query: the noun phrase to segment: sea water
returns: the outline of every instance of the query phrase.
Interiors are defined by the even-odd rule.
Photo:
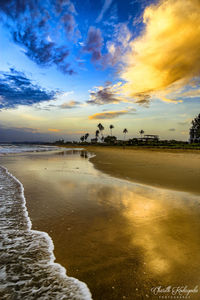
[[[0,155],[10,154],[15,153],[34,152],[38,152],[51,151],[60,149],[60,148],[55,146],[39,145],[20,144],[19,145],[15,144],[7,144],[3,143],[5,144],[0,144]]]
[[[55,258],[53,252],[54,247],[51,239],[47,233],[33,230],[31,228],[32,225],[27,212],[23,186],[14,176],[10,174],[6,168],[0,166],[0,299],[26,300],[37,299],[57,299],[61,300],[68,299],[91,299],[91,294],[86,284],[72,277],[67,277],[65,268],[54,262]],[[20,149],[11,145],[7,147],[4,145],[0,151],[2,153],[12,153],[13,148],[15,153],[20,153]],[[32,151],[39,151],[42,148],[33,146]],[[26,146],[21,147],[22,152],[25,152]],[[28,151],[32,150],[30,145]]]

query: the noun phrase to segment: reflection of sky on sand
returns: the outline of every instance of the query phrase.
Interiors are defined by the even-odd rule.
[[[197,197],[186,193],[174,192],[168,190],[156,189],[140,185],[134,186],[121,182],[116,186],[112,186],[113,191],[106,197],[100,197],[99,202],[103,205],[111,206],[114,205],[128,221],[129,225],[132,224],[133,236],[130,242],[135,246],[140,246],[143,250],[145,264],[149,273],[153,273],[173,278],[172,281],[182,277],[182,280],[188,280],[187,283],[199,277],[200,271],[195,266],[200,258],[200,238],[199,240],[200,226],[199,220],[200,215],[199,202]]]
[[[53,239],[55,246],[55,253],[58,261],[68,269],[69,274],[86,282],[98,299],[122,299],[122,295],[126,295],[126,299],[143,299],[153,285],[188,285],[192,287],[197,284],[200,273],[199,263],[200,259],[200,205],[197,197],[190,194],[170,191],[131,183],[110,177],[94,169],[93,165],[87,161],[87,155],[83,152],[72,151],[47,155],[26,155],[17,160],[6,158],[3,163],[24,183],[29,213],[36,228],[44,231],[48,231]],[[104,298],[99,298],[98,293],[102,294]]]
[[[137,191],[134,192],[134,202],[133,199],[133,193],[130,192],[126,194],[124,215],[128,218],[129,222],[132,222],[134,227],[136,226],[136,234],[132,240],[133,244],[141,246],[145,249],[145,260],[150,272],[153,272],[167,274],[172,271],[172,268],[175,268],[177,264],[185,264],[189,249],[187,247],[194,250],[197,254],[199,250],[199,246],[195,250],[195,236],[193,224],[191,224],[190,215],[194,215],[194,211],[186,211],[187,208],[183,205],[184,199],[180,197],[177,193],[176,196],[169,192],[160,190],[156,192],[146,190],[143,196],[137,193]],[[184,240],[189,241],[192,233],[194,245],[193,246],[190,240],[189,246],[184,244]],[[190,226],[188,223],[189,220]]]

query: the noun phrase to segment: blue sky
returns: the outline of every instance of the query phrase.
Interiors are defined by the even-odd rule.
[[[113,133],[120,138],[124,128],[128,128],[128,138],[136,137],[142,128],[148,134],[159,134],[162,139],[172,139],[187,140],[191,120],[200,112],[199,95],[200,43],[199,38],[200,24],[199,20],[200,6],[198,0],[162,0],[158,1],[136,0],[107,0],[97,1],[91,0],[81,1],[64,0],[44,1],[6,0],[0,2],[0,50],[1,54],[0,77],[0,141],[53,141],[59,138],[67,140],[77,140],[88,131],[92,138],[100,121],[105,127],[105,134],[109,134],[109,125],[114,124]]]

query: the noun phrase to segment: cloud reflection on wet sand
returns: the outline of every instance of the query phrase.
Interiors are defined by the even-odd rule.
[[[6,158],[5,164],[24,184],[29,213],[35,228],[49,233],[54,242],[57,261],[67,268],[69,274],[87,283],[92,292],[94,299],[134,299],[140,299],[147,295],[153,299],[150,291],[151,287],[158,285],[187,285],[192,287],[197,284],[200,273],[198,262],[200,258],[200,211],[198,197],[185,193],[175,192],[131,183],[110,177],[94,169],[92,164],[82,155],[73,151],[67,155],[31,155],[15,158]]]

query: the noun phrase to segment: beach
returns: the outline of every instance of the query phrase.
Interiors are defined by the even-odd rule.
[[[183,191],[200,194],[200,151],[182,150],[147,149],[127,147],[125,149],[121,147],[100,147],[90,146],[85,148],[97,155],[90,160],[96,168],[110,175],[135,182],[142,183],[149,185],[175,190]]]
[[[112,158],[121,163],[116,150],[102,149],[97,149],[93,147],[88,151],[73,149],[61,149],[57,151],[42,153],[22,153],[18,155],[9,155],[1,158],[0,164],[5,166],[23,184],[27,210],[32,224],[32,229],[41,232],[47,233],[53,242],[56,262],[66,269],[68,278],[72,277],[86,285],[92,295],[93,299],[101,300],[136,299],[159,299],[152,289],[158,286],[188,286],[191,290],[198,286],[200,273],[198,262],[200,258],[200,214],[199,197],[196,190],[191,193],[182,192],[135,183],[133,177],[129,180],[120,179],[125,175],[117,173],[118,178],[105,174],[110,172],[111,168],[102,172],[107,163],[113,163]],[[193,292],[190,299],[199,299],[199,293]],[[53,281],[48,289],[54,291]],[[125,166],[129,163],[124,159]],[[138,159],[142,155],[136,154]],[[80,297],[72,299],[86,299]],[[47,295],[51,295],[49,290]]]
[[[47,0],[42,1],[28,0],[0,0],[0,42],[1,56],[0,81],[0,300],[187,300],[200,300],[200,0]]]

